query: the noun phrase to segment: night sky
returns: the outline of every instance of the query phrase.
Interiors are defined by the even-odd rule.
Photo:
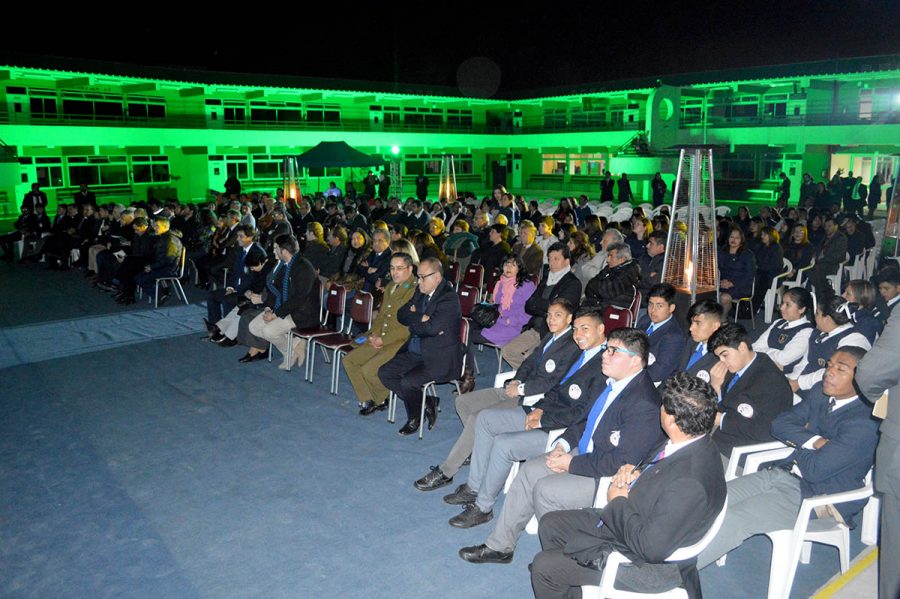
[[[510,9],[504,13],[480,3],[460,15],[435,12],[460,3],[441,2],[381,5],[364,12],[332,2],[310,8],[308,3],[296,3],[283,15],[275,4],[246,3],[248,15],[227,4],[205,3],[204,11],[217,14],[232,13],[233,17],[162,13],[170,3],[122,5],[121,26],[99,26],[113,17],[114,7],[87,19],[85,12],[34,20],[34,25],[14,29],[9,21],[0,48],[7,51],[208,70],[282,74],[446,86],[490,96],[514,95],[527,90],[638,77],[873,55],[900,53],[900,1],[720,2],[553,3],[557,10]]]

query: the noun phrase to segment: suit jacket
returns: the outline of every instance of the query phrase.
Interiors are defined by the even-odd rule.
[[[873,347],[858,364],[855,378],[858,388],[867,400],[874,403],[887,389],[892,399],[887,416],[880,424],[881,442],[885,448],[896,447],[900,440],[900,317],[888,321],[883,333]],[[896,487],[900,473],[894,463],[882,463],[881,455],[875,472],[875,489],[885,492]]]
[[[283,318],[290,315],[294,322],[296,328],[306,328],[318,326],[319,320],[320,295],[319,291],[318,278],[311,264],[304,258],[296,255],[289,277],[287,297],[278,309],[274,309],[274,301],[271,305],[276,316]],[[276,288],[281,291],[286,269],[284,264],[276,274],[273,283]]]
[[[458,297],[450,282],[444,279],[434,291],[423,313],[411,309],[421,304],[422,292],[417,288],[411,300],[401,308],[398,314],[399,322],[408,327],[411,336],[420,338],[422,356],[429,376],[434,380],[442,382],[459,378],[462,366],[462,357],[464,349],[459,339],[462,316]],[[407,351],[409,344],[408,339],[400,351]],[[423,315],[429,315],[429,321],[422,322]]]
[[[766,354],[756,353],[754,361],[729,392],[727,388],[734,375],[730,373],[725,377],[722,389],[722,400],[719,404],[719,411],[723,413],[722,425],[714,431],[713,438],[723,456],[730,456],[732,447],[772,441],[771,425],[776,416],[792,407],[793,393],[784,374]]]
[[[241,257],[243,250],[238,256],[228,274],[228,286],[234,288],[236,293],[241,294],[249,288],[253,279],[253,273],[245,264],[251,255],[257,258],[265,258],[267,255],[265,251],[257,242],[253,242],[250,246],[246,253],[246,257],[242,262]]]
[[[710,528],[725,502],[727,491],[722,464],[715,445],[708,436],[704,436],[668,457],[645,469],[630,490],[628,498],[619,497],[612,500],[602,509],[590,509],[603,523],[602,527],[579,531],[567,543],[563,552],[583,562],[597,559],[611,551],[619,551],[637,565],[648,563],[661,563],[678,548],[696,543]],[[695,558],[679,564],[689,597],[701,597]],[[662,447],[657,447],[648,459],[649,463]]]
[[[840,262],[844,261],[846,257],[848,245],[847,238],[842,232],[838,231],[830,238],[826,238],[822,246],[816,254],[816,264],[814,268],[818,269],[830,275],[836,273]]]
[[[543,264],[543,250],[535,242],[525,250],[520,243],[516,243],[512,249],[512,253],[520,257],[523,261],[525,265],[525,269],[529,276],[540,276]]]
[[[525,304],[525,312],[533,317],[523,329],[532,329],[543,337],[549,331],[546,324],[546,318],[550,303],[559,296],[568,300],[576,309],[580,302],[582,289],[581,283],[572,271],[568,272],[552,287],[547,288],[547,279],[550,274],[547,270],[535,291]]]
[[[873,464],[878,436],[878,423],[871,415],[869,406],[858,399],[831,412],[829,405],[829,397],[822,392],[822,383],[817,383],[810,391],[805,399],[777,417],[772,423],[772,433],[775,438],[795,447],[795,452],[777,465],[790,469],[796,463],[803,476],[800,485],[803,498],[852,490],[862,487],[866,475]],[[852,523],[854,515],[863,508],[867,499],[835,505],[847,522]],[[821,449],[805,449],[801,446],[817,434],[829,440]]]
[[[308,241],[303,255],[313,266],[316,271],[320,273],[324,265],[327,265],[329,250],[329,246],[323,242],[316,240],[314,241]]]
[[[585,305],[591,305],[602,308],[612,305],[626,308],[631,304],[634,294],[634,289],[640,285],[641,272],[636,261],[630,260],[615,267],[606,266],[595,277],[591,279],[585,287]]]
[[[648,372],[644,370],[632,379],[606,410],[593,433],[593,451],[584,455],[577,455],[572,458],[569,468],[569,474],[599,478],[615,474],[622,465],[638,463],[666,440],[660,425],[660,396]],[[577,447],[587,425],[587,417],[568,429],[561,437],[573,448]],[[591,400],[589,410],[603,389]]]
[[[683,349],[678,362],[677,370],[682,370],[693,376],[698,376],[702,379],[708,382],[710,370],[720,359],[713,353],[709,351],[698,360],[689,368],[687,366],[693,353],[696,349],[697,345],[692,339],[688,338]]]
[[[593,400],[598,396],[606,386],[607,378],[601,371],[602,350],[583,363],[569,379],[560,382],[546,393],[543,398],[538,401],[531,407],[523,407],[527,412],[538,408],[542,409],[541,428],[545,430],[569,427],[586,418],[593,404]],[[568,368],[563,375],[567,374]]]
[[[649,336],[650,344],[650,352],[653,357],[652,364],[648,365],[647,371],[653,382],[657,384],[676,372],[680,357],[686,342],[684,334],[673,315],[665,324],[658,328]],[[646,315],[637,325],[637,329],[646,331],[652,322]]]
[[[572,331],[570,328],[544,352],[543,347],[553,337],[549,332],[540,342],[539,346],[529,355],[516,372],[515,379],[519,381],[525,385],[525,395],[530,396],[545,393],[559,384],[572,365],[578,358],[581,352],[574,340]]]

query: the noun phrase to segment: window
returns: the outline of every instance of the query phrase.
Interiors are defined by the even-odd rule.
[[[327,106],[308,106],[306,112],[306,122],[319,124],[334,123],[340,123],[340,114],[339,107],[334,105]]]
[[[549,109],[544,112],[544,127],[548,129],[564,129],[567,125],[567,109]]]
[[[149,98],[129,97],[126,101],[128,118],[138,120],[161,119],[165,118],[166,114],[165,101],[160,98]]]
[[[420,127],[424,126],[425,120],[424,115],[419,113],[415,108],[404,108],[404,124],[409,127]]]
[[[145,155],[132,157],[132,165],[133,181],[136,183],[151,183],[168,182],[170,179],[168,157],[164,155],[150,156]]]
[[[246,120],[246,107],[244,103],[230,102],[226,102],[223,111],[225,124],[230,125],[244,125]]]
[[[721,179],[738,180],[755,180],[755,163],[753,154],[745,154],[737,153],[726,155],[719,161],[722,171]]]
[[[99,156],[77,157],[67,157],[68,177],[70,185],[86,184],[91,185],[125,185],[129,183],[129,177],[128,160],[126,156]]]
[[[36,167],[36,180],[42,188],[55,188],[64,187],[62,158],[53,157],[37,157],[33,159]],[[26,160],[30,162],[31,158],[20,158],[20,163],[24,164]]]
[[[563,175],[566,171],[566,154],[543,154],[542,159],[542,174],[549,175]]]
[[[311,167],[306,169],[306,177],[341,177],[341,167],[329,167],[325,168],[321,167]]]
[[[249,178],[249,161],[247,156],[243,155],[226,155],[224,158],[226,162],[226,177],[229,178],[234,177],[240,180],[245,180]]]
[[[403,163],[403,170],[405,175],[413,176],[421,174],[439,176],[441,172],[442,154],[420,154],[418,155],[405,155]],[[454,161],[455,171],[457,175],[473,174],[473,160],[471,154],[453,155]]]
[[[263,155],[252,155],[253,180],[266,179],[281,180],[283,177],[282,170],[283,158],[275,156]]]
[[[62,92],[62,103],[63,113],[66,118],[81,120],[121,120],[124,116],[124,107],[122,97],[106,94],[82,92]]]
[[[606,163],[602,154],[597,153],[595,154],[570,154],[568,157],[568,166],[569,174],[573,175],[590,176],[598,176],[602,175]]]
[[[401,123],[401,113],[399,107],[389,107],[385,106],[383,114],[383,124],[387,126],[399,126]]]
[[[35,119],[53,119],[57,118],[57,100],[54,92],[46,92],[42,93],[36,90],[31,90],[30,103],[30,107],[31,117]]]
[[[861,89],[859,99],[859,119],[864,120],[870,120],[872,117],[873,95],[873,89]]]
[[[703,115],[702,99],[697,98],[695,99],[682,99],[681,106],[681,125],[692,125],[702,123]]]
[[[448,109],[446,118],[447,122],[447,126],[452,128],[471,129],[473,125],[472,111],[468,110]]]

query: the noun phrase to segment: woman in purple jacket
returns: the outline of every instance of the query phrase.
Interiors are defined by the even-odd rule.
[[[502,347],[522,332],[522,328],[531,318],[525,311],[525,304],[534,292],[536,285],[527,275],[522,259],[512,254],[502,264],[502,273],[493,290],[492,301],[498,305],[500,314],[496,323],[488,329],[478,329],[473,323],[469,338],[469,353],[468,364],[474,364],[473,347],[478,344],[489,344]]]

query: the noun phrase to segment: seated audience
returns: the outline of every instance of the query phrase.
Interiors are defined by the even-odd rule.
[[[874,286],[869,281],[860,279],[849,281],[842,296],[849,304],[852,315],[852,320],[857,331],[861,333],[872,346],[882,332],[886,320],[878,309],[876,303],[877,294]]]
[[[708,342],[710,338],[723,324],[724,310],[721,305],[712,300],[701,300],[690,307],[687,314],[691,342],[686,344],[679,359],[678,370],[682,370],[693,376],[700,378],[706,382],[710,382],[710,371],[719,361],[718,357],[708,349]]]
[[[607,264],[585,287],[585,294],[584,305],[601,311],[608,306],[616,306],[627,308],[632,304],[635,292],[640,284],[641,273],[637,262],[632,259],[631,251],[628,245],[622,242],[607,245]]]
[[[676,371],[678,363],[686,343],[684,333],[674,316],[675,308],[676,290],[671,284],[665,283],[654,286],[648,293],[647,315],[639,321],[636,328],[645,331],[650,341],[650,351],[647,361],[646,370],[654,384],[658,385]]]
[[[720,288],[720,302],[728,316],[732,307],[732,300],[751,297],[754,279],[756,275],[756,262],[753,254],[746,246],[746,242],[743,231],[735,225],[729,232],[727,246],[718,250],[718,261]]]
[[[812,321],[814,317],[813,298],[807,290],[801,287],[793,287],[784,292],[780,308],[781,318],[775,321],[751,346],[754,351],[769,356],[779,369],[790,374],[809,349],[810,341],[815,330],[815,326]]]

